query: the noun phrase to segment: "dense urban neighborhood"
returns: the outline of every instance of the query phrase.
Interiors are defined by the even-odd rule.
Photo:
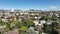
[[[60,11],[49,11],[35,10],[32,9],[28,10],[24,10],[26,11],[22,10],[16,10],[18,9],[14,10],[13,9],[11,10],[0,10],[0,34],[60,34]]]

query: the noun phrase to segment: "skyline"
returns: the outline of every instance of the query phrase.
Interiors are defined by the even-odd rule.
[[[51,9],[56,10],[60,10],[60,3],[59,5],[60,1],[60,0],[0,0],[0,9],[13,9],[11,8],[16,9],[21,9],[25,10],[30,9],[36,9],[47,10]]]

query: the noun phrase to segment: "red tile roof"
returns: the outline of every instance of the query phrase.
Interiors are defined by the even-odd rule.
[[[9,34],[19,34],[19,29],[15,29],[11,31],[10,30]]]

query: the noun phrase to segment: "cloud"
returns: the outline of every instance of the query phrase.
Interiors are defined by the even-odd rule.
[[[59,7],[57,6],[50,6],[50,10],[59,10]]]
[[[57,7],[55,6],[50,6],[50,9],[57,9]]]

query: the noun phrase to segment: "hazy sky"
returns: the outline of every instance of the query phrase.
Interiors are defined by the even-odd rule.
[[[0,0],[0,9],[12,9],[10,8],[17,9],[60,9],[60,0]]]

